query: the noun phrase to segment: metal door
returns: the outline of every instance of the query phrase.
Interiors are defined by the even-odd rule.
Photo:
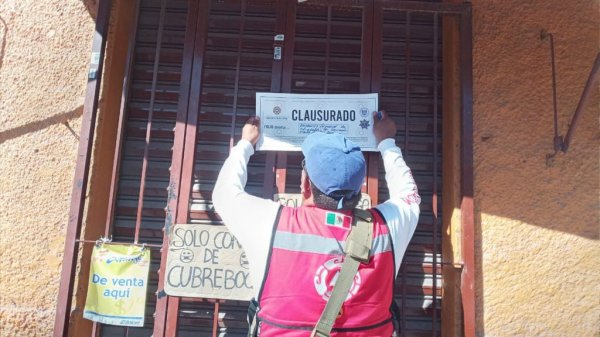
[[[162,292],[160,284],[165,261],[167,243],[162,236],[173,224],[186,222],[223,225],[211,205],[210,195],[219,170],[247,117],[254,114],[254,92],[261,91],[307,93],[337,93],[380,92],[380,108],[387,110],[398,125],[397,143],[403,148],[407,162],[412,168],[423,198],[420,223],[408,249],[396,283],[396,301],[402,309],[402,336],[440,336],[441,266],[440,224],[441,148],[441,57],[440,20],[444,7],[381,0],[300,2],[281,0],[235,0],[189,1],[142,0],[140,7],[127,95],[119,174],[112,232],[116,241],[131,241],[162,245],[162,253],[154,249],[146,327],[133,329],[103,326],[102,336],[245,336],[247,302],[168,297]],[[276,153],[257,153],[250,162],[247,190],[253,194],[271,198],[276,192],[299,193],[301,154]],[[383,168],[378,153],[368,156],[368,176],[365,190],[375,203],[387,199]],[[274,47],[282,47],[282,59],[274,59]],[[283,35],[283,41],[274,41],[275,35]]]

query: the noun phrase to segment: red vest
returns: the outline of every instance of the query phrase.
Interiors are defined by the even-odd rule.
[[[314,207],[283,207],[276,225],[265,277],[259,296],[259,337],[279,336],[290,337],[309,336],[320,316],[332,291],[344,258],[343,248],[352,222],[351,211],[334,212]],[[372,211],[374,218],[373,242],[369,264],[362,264],[342,308],[341,313],[333,327],[331,336],[340,337],[370,337],[377,336],[390,337],[393,332],[390,309],[394,279],[394,260],[391,241],[387,227],[378,212]]]

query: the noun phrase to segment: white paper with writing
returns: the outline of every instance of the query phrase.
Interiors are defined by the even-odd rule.
[[[373,111],[378,111],[378,94],[295,94],[273,93],[256,93],[256,115],[261,119],[261,137],[257,145],[257,150],[278,151],[300,151],[303,140],[310,134],[318,131],[326,133],[340,133],[360,146],[362,151],[377,151],[375,138],[373,134]]]

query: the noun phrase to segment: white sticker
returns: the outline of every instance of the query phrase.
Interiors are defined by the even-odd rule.
[[[282,47],[277,46],[275,47],[274,48],[274,60],[281,60],[282,56]]]
[[[91,57],[91,64],[95,64],[93,65],[99,64],[100,58],[100,53],[98,52],[92,52]]]

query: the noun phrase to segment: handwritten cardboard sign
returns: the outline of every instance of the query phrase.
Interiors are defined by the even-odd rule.
[[[223,226],[196,224],[176,224],[170,237],[165,278],[164,289],[167,294],[172,296],[229,299],[230,300],[250,300],[253,296],[253,288],[250,282],[248,260],[239,243],[231,233]]]
[[[273,199],[274,201],[278,201],[281,205],[285,206],[296,207],[300,206],[302,202],[302,194],[284,193],[279,194],[274,194]],[[369,195],[365,193],[361,193],[361,198],[357,206],[357,208],[363,209],[367,209],[371,208],[371,199]]]

